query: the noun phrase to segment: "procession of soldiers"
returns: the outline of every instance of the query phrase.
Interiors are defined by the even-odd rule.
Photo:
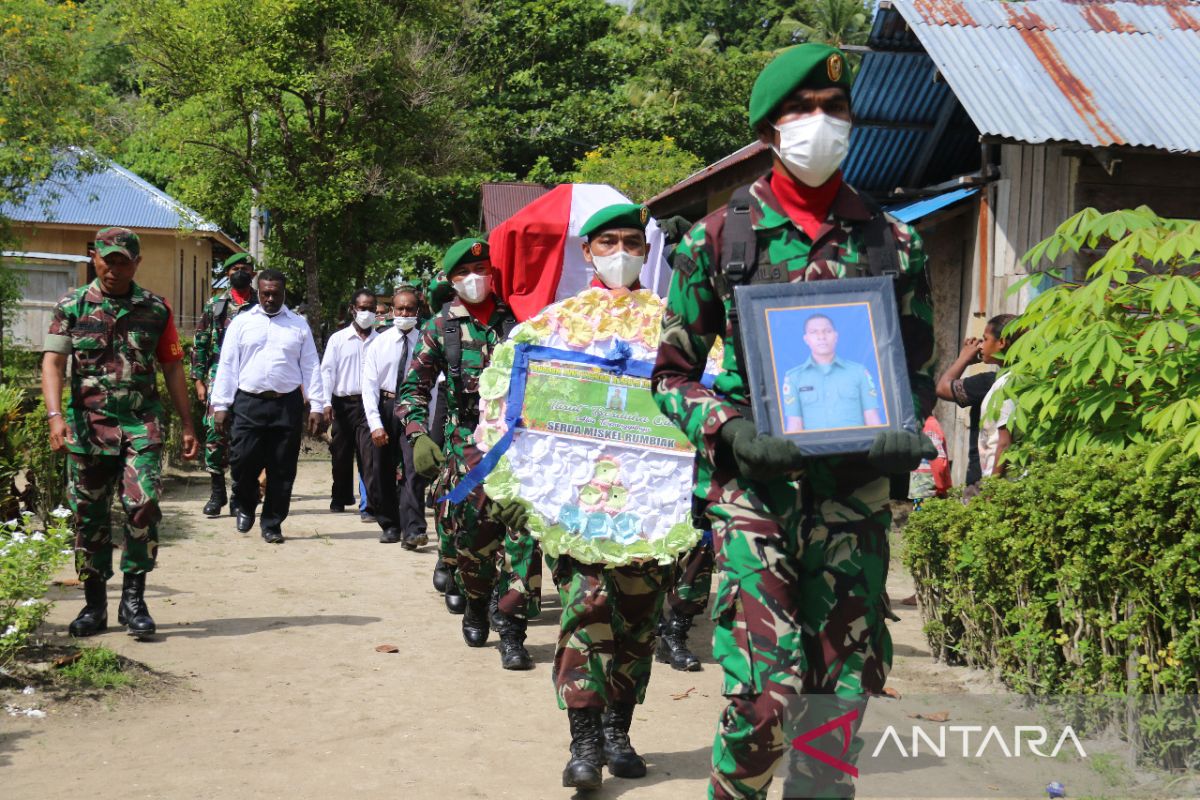
[[[487,239],[466,237],[449,247],[430,283],[358,291],[346,300],[347,325],[329,336],[321,353],[307,320],[289,306],[287,277],[238,252],[222,265],[229,287],[206,304],[187,367],[172,310],[134,281],[142,253],[136,232],[108,227],[95,236],[95,281],[68,294],[55,308],[42,358],[51,448],[68,454],[68,484],[85,605],[70,625],[71,636],[90,637],[109,630],[108,583],[119,567],[123,577],[116,622],[139,638],[157,629],[145,599],[145,579],[157,560],[164,408],[155,383],[160,370],[179,421],[185,458],[201,458],[212,487],[202,514],[214,520],[228,514],[241,535],[257,530],[264,544],[282,546],[303,436],[330,433],[330,513],[354,513],[380,529],[379,542],[410,552],[435,541],[438,556],[431,580],[468,648],[499,641],[500,668],[522,672],[535,666],[525,643],[528,622],[539,615],[544,579],[554,584],[561,604],[558,639],[551,667],[554,698],[567,717],[563,787],[594,791],[608,775],[634,781],[648,772],[635,746],[634,711],[646,695],[655,661],[685,672],[702,668],[689,633],[697,615],[712,613],[712,648],[728,703],[716,725],[708,794],[714,798],[764,798],[785,757],[803,697],[822,694],[852,706],[882,692],[891,663],[887,581],[890,483],[937,452],[922,433],[887,427],[862,454],[820,457],[803,454],[793,438],[762,433],[754,420],[733,290],[742,283],[832,281],[880,270],[872,261],[888,250],[917,420],[928,416],[935,398],[930,290],[921,238],[841,180],[852,125],[846,55],[827,45],[804,44],[783,51],[761,71],[748,101],[750,127],[773,152],[773,169],[668,245],[672,274],[650,386],[656,405],[696,450],[690,503],[698,542],[670,565],[650,558],[619,566],[543,554],[521,502],[494,500],[477,484],[457,503],[446,498],[485,456],[475,440],[480,411],[480,375],[519,322],[501,295]],[[578,229],[594,290],[634,291],[650,250],[647,208],[620,202],[597,210]],[[839,411],[875,425],[874,390],[860,365],[836,358],[837,331],[825,316],[805,324],[814,357],[788,375],[789,392],[849,385],[856,405]],[[851,776],[810,759],[788,764],[785,797],[852,796]],[[109,510],[115,493],[125,509],[124,546],[116,565]],[[702,379],[716,339],[726,342],[716,381]],[[854,722],[839,734],[851,764],[861,747]],[[198,426],[191,418],[188,379],[206,413]],[[731,271],[728,240],[750,256]]]

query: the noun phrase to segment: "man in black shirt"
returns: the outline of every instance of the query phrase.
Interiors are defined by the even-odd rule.
[[[963,378],[962,374],[970,364],[981,362],[991,365],[999,364],[994,355],[1004,349],[1005,341],[1000,338],[1003,330],[1016,316],[1011,314],[1001,314],[990,319],[986,325],[983,339],[967,338],[957,358],[938,379],[936,390],[938,398],[953,402],[961,407],[970,409],[969,451],[965,485],[970,488],[982,479],[982,471],[979,457],[978,444],[982,404],[997,377],[995,371],[982,372]]]

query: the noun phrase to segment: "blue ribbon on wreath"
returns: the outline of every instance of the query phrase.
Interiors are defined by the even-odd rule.
[[[654,363],[632,359],[632,350],[626,342],[617,340],[604,356],[599,356],[540,345],[521,343],[516,346],[513,365],[510,371],[510,383],[506,403],[506,432],[473,469],[466,473],[455,487],[436,502],[461,503],[490,474],[512,443],[516,430],[523,425],[521,414],[524,406],[526,385],[530,361],[560,361],[597,367],[613,375],[626,375],[649,380],[653,370]],[[701,382],[707,387],[711,388],[713,378],[705,373]]]

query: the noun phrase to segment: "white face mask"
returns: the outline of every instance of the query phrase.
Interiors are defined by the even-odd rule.
[[[355,315],[354,320],[356,325],[361,329],[368,329],[373,327],[376,321],[376,315],[374,311],[368,310],[358,310]]]
[[[394,319],[396,327],[403,331],[408,331],[414,328],[417,324],[418,318],[414,316],[396,316]]]
[[[631,286],[638,278],[646,257],[633,255],[622,251],[611,255],[603,256],[592,254],[593,265],[598,276],[605,285],[612,289]]]
[[[793,176],[808,186],[821,186],[838,170],[847,155],[851,123],[822,113],[816,113],[775,128],[780,134],[779,146],[773,149]]]
[[[491,275],[470,274],[462,278],[453,281],[453,286],[459,297],[466,303],[475,304],[481,302],[488,297],[491,292]]]

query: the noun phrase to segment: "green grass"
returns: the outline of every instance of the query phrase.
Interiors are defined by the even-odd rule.
[[[99,689],[110,689],[126,687],[134,683],[134,678],[124,672],[117,654],[106,647],[99,646],[81,649],[79,659],[61,669],[60,674],[69,681],[80,686]]]

